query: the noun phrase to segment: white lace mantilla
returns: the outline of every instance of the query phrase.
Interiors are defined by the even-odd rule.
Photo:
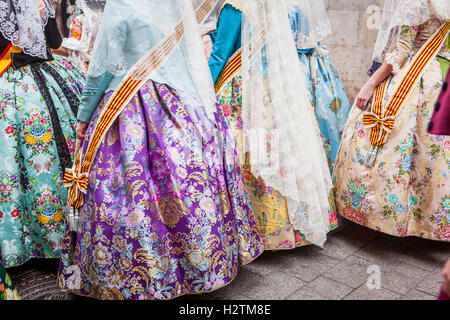
[[[419,26],[434,18],[442,22],[450,20],[450,0],[389,0],[385,2],[382,19],[379,28],[378,35],[373,54],[373,60],[382,63],[387,58],[392,62],[392,55],[386,56],[394,46],[399,34],[399,28],[403,26]]]
[[[4,37],[14,45],[21,48],[26,54],[37,57],[43,58],[47,58],[47,45],[44,30],[49,18],[55,18],[55,12],[49,0],[10,0],[0,2],[0,31]]]
[[[302,71],[289,21],[288,7],[284,1],[272,0],[253,0],[243,2],[242,63],[243,91],[243,102],[242,117],[247,141],[245,146],[250,155],[252,173],[257,177],[262,177],[266,185],[280,192],[287,199],[289,218],[295,230],[302,232],[308,241],[319,246],[325,243],[330,226],[329,219],[329,195],[332,190],[332,183],[318,124],[308,94],[304,75]],[[264,46],[258,47],[260,35],[264,34]]]

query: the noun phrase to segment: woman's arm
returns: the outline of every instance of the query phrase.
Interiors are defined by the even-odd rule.
[[[85,87],[83,91],[77,116],[79,123],[77,129],[77,136],[79,140],[84,140],[85,135],[88,125],[95,110],[100,102],[102,97],[110,82],[113,78],[112,74],[108,72],[99,77],[92,77],[88,76],[86,82]]]
[[[357,97],[356,101],[356,105],[360,110],[365,110],[369,102],[372,97],[376,87],[385,80],[389,77],[393,70],[392,66],[384,61],[380,68],[371,77],[368,81],[363,87]]]
[[[387,53],[385,60],[382,65],[371,77],[361,90],[357,97],[356,102],[357,107],[364,111],[373,95],[375,88],[381,83],[389,77],[391,73],[397,73],[405,64],[413,51],[414,43],[418,33],[419,28],[410,26],[401,26],[400,33],[396,45],[391,52]]]
[[[85,85],[80,102],[80,105],[77,116],[78,121],[89,122],[104,93],[113,77],[111,73],[107,72],[102,75],[103,76],[95,77],[88,76]]]

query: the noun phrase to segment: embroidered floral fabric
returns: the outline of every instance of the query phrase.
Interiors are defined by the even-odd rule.
[[[321,247],[326,241],[330,226],[328,214],[330,210],[329,195],[333,188],[328,163],[320,134],[320,129],[308,96],[305,79],[303,75],[289,21],[288,5],[283,1],[254,0],[243,2],[242,53],[242,76],[243,80],[242,111],[244,134],[251,142],[244,145],[250,154],[252,173],[257,177],[261,176],[266,185],[286,196],[290,221],[296,230],[302,230],[307,240]]]
[[[1,263],[0,264],[0,301],[3,300],[20,300],[19,294],[18,293],[14,286],[10,277],[6,271]]]
[[[243,167],[244,178],[252,209],[255,215],[260,233],[266,250],[287,250],[311,244],[305,238],[304,234],[299,230],[295,230],[289,218],[286,198],[282,196],[279,192],[269,187],[265,184],[263,179],[255,177],[252,173],[248,158],[244,152],[243,139],[243,127],[241,115],[242,111],[242,78],[239,73],[218,93],[218,100],[232,132],[233,132]],[[330,194],[330,208],[329,216],[330,230],[334,230],[338,225],[337,216],[334,204],[333,195]]]
[[[1,144],[0,155],[2,162],[0,169],[0,242],[1,262],[7,267],[19,266],[32,258],[59,258],[62,240],[65,229],[64,221],[67,192],[63,187],[61,176],[61,162],[59,157],[55,134],[49,109],[32,74],[30,66],[16,70],[9,68],[0,79],[0,118]],[[62,136],[66,141],[69,157],[73,156],[76,136],[76,123],[75,116],[61,86],[49,72],[42,68],[41,72],[56,111],[55,116],[62,131]],[[68,60],[58,58],[48,64],[55,70],[78,99],[81,94],[83,77]]]
[[[425,23],[431,19],[437,19],[442,23],[450,19],[450,2],[446,0],[400,0],[396,1],[385,1],[385,4],[377,38],[373,53],[373,60],[381,64],[386,57],[386,54],[396,48],[398,36],[402,27],[416,27]]]
[[[364,163],[371,146],[368,136],[369,131],[362,126],[362,112],[355,105],[352,110],[343,137],[334,172],[334,178],[336,190],[336,203],[338,212],[346,218],[375,230],[396,236],[415,236],[435,240],[450,241],[450,187],[448,181],[448,165],[450,161],[450,141],[448,137],[428,134],[426,130],[443,82],[439,61],[435,58],[425,71],[419,84],[413,91],[396,120],[394,129],[389,136],[386,144],[380,149],[373,168],[368,168]],[[393,51],[397,54],[397,63],[399,69],[392,79],[385,97],[385,104],[393,93],[396,86],[404,76],[409,65],[405,60],[404,56],[413,57],[422,44],[440,27],[439,20],[433,19],[421,25],[416,29],[409,27],[402,28],[399,46]],[[412,48],[407,52],[404,48]]]
[[[249,205],[235,144],[222,115],[216,114],[217,120],[213,123],[205,122],[204,110],[197,97],[178,93],[168,86],[148,81],[130,103],[109,130],[98,152],[89,176],[89,187],[81,213],[81,232],[75,235],[68,232],[64,241],[58,284],[63,288],[73,289],[75,293],[102,299],[170,299],[181,295],[210,292],[228,284],[236,277],[239,263],[248,264],[262,253],[263,247],[254,216]],[[109,92],[94,115],[87,135],[88,142],[101,110],[110,97]],[[217,134],[210,135],[211,130]]]

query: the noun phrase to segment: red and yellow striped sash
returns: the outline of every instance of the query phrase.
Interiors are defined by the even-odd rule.
[[[14,46],[10,43],[9,43],[7,47],[5,49],[0,55],[0,76],[11,66],[12,62],[12,53],[18,53],[22,52],[22,49],[18,47]]]
[[[146,81],[164,62],[174,51],[184,35],[184,28],[183,23],[181,20],[176,26],[172,34],[157,45],[131,69],[102,112],[92,134],[84,156],[82,154],[82,150],[77,154],[73,169],[65,171],[64,182],[65,187],[69,188],[69,205],[77,209],[80,208],[83,202],[82,194],[87,193],[88,183],[88,176],[98,149],[103,141],[106,134],[111,126],[132,98],[140,89],[144,85]],[[204,0],[202,4],[196,11],[197,20],[201,23],[207,18],[217,3],[217,0]]]
[[[241,68],[242,66],[242,52],[240,48],[229,60],[224,68],[217,81],[215,85],[215,91],[217,95],[227,83],[228,84],[231,80]]]
[[[385,80],[375,89],[371,112],[366,112],[363,116],[363,126],[371,129],[369,136],[370,141],[373,146],[377,144],[383,131],[383,130],[391,132],[396,119],[391,118],[387,119],[382,119],[383,109],[383,103],[386,92],[388,85],[389,80]]]
[[[239,49],[228,61],[216,82],[215,87],[215,91],[217,95],[236,75],[240,71],[242,67],[242,49]],[[249,53],[249,60],[257,51],[261,50],[265,43],[265,30],[262,30],[259,35],[251,42],[248,49]]]
[[[363,125],[371,129],[369,136],[370,142],[374,148],[380,147],[386,143],[388,135],[394,128],[396,118],[400,113],[407,100],[429,64],[436,56],[444,44],[450,31],[450,21],[446,21],[423,46],[412,61],[405,75],[398,85],[384,110],[383,106],[383,102],[388,84],[387,80],[380,84],[375,91],[371,112],[364,113],[363,118]]]

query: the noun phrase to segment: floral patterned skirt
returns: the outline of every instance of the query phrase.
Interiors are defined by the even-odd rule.
[[[351,105],[347,96],[343,85],[336,68],[326,53],[324,49],[320,48],[321,54],[314,52],[313,54],[299,53],[299,58],[306,80],[306,84],[310,101],[315,109],[316,116],[321,131],[330,170],[332,171],[339,147],[342,133],[344,129],[351,107]]]
[[[295,230],[290,221],[287,206],[286,198],[282,196],[279,192],[265,185],[263,179],[255,177],[251,172],[251,168],[248,159],[248,155],[244,154],[242,129],[243,127],[241,115],[242,107],[242,79],[241,75],[237,75],[218,94],[219,103],[226,117],[228,123],[234,135],[238,148],[244,171],[244,178],[251,203],[252,209],[255,214],[260,232],[263,238],[266,250],[288,250],[310,244],[300,230]],[[334,206],[333,195],[330,195],[330,201],[331,209],[329,214],[331,231],[338,227],[337,215]]]
[[[0,264],[0,300],[20,300],[19,294],[18,293],[13,284],[11,279],[4,268],[2,264]]]
[[[32,258],[59,258],[61,245],[65,229],[64,219],[67,196],[61,177],[63,166],[70,165],[76,137],[76,104],[80,97],[84,79],[81,73],[72,66],[70,62],[62,58],[57,58],[53,61],[15,70],[11,67],[0,77],[0,160],[0,260],[6,268],[20,265]]]
[[[170,299],[186,294],[197,294],[209,292],[227,285],[236,277],[239,265],[251,262],[264,251],[254,216],[250,208],[234,141],[221,115],[216,114],[216,121],[207,119],[197,97],[178,93],[167,86],[148,81],[126,107],[107,133],[90,171],[88,191],[81,212],[81,233],[75,234],[68,231],[64,242],[58,279],[59,287],[70,289],[75,293],[100,299],[153,299],[157,300]],[[101,111],[112,94],[108,92],[94,115],[84,145],[85,150]]]
[[[387,143],[379,150],[374,167],[369,168],[363,164],[371,146],[368,135],[369,131],[362,126],[363,112],[354,106],[351,112],[343,137],[340,151],[337,158],[334,174],[336,193],[336,203],[338,212],[346,218],[375,230],[399,237],[414,236],[435,240],[450,241],[450,138],[428,134],[427,127],[442,84],[442,76],[439,62],[435,60],[430,64],[396,120],[394,129],[388,137]],[[394,87],[392,83],[398,83],[406,71],[406,66],[393,79],[388,89],[386,99],[393,94]]]

